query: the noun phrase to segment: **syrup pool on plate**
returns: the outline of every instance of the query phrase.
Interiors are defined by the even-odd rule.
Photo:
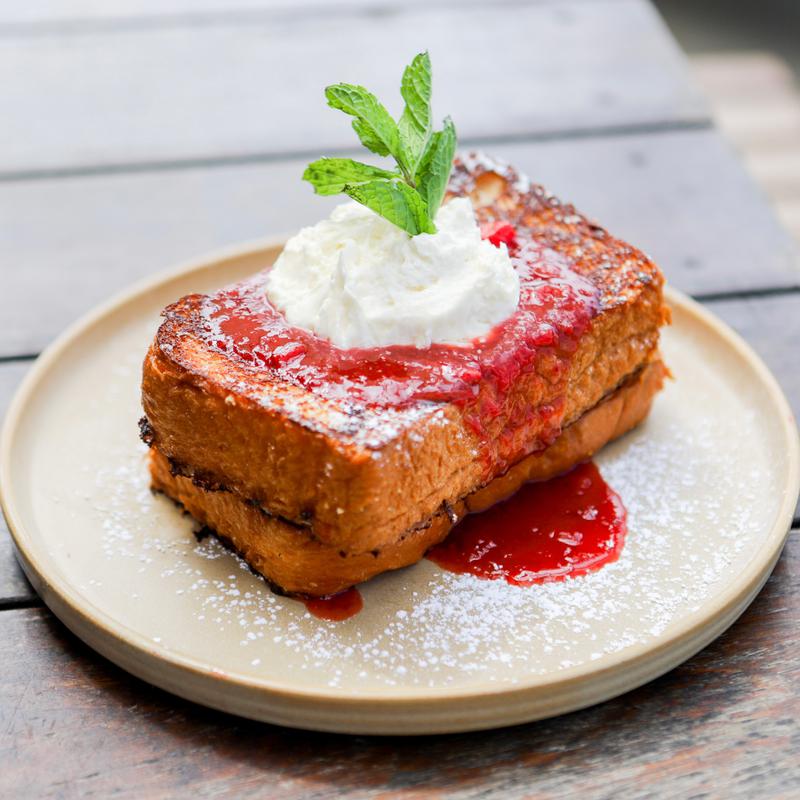
[[[430,550],[426,556],[439,566],[453,572],[471,574],[484,579],[502,579],[512,584],[523,586],[561,580],[586,574],[616,560],[623,547],[626,531],[626,511],[619,496],[605,481],[593,462],[585,462],[565,474],[547,481],[527,484],[510,498],[481,513],[469,515],[453,529],[446,540]]]
[[[310,597],[301,599],[308,611],[313,615],[321,619],[332,621],[340,621],[350,618],[359,612],[363,606],[362,596],[356,587],[352,587],[334,595],[323,597]]]
[[[618,558],[623,546],[627,529],[625,508],[619,496],[605,481],[594,463],[586,461],[565,474],[546,481],[527,484],[511,497],[483,512],[469,515],[452,530],[445,541],[430,550],[426,556],[442,568],[452,572],[471,574],[483,579],[504,580],[513,585],[527,586],[575,577],[597,570]],[[322,619],[338,621],[354,616],[364,605],[358,589],[352,588],[333,596],[303,600],[310,613]]]

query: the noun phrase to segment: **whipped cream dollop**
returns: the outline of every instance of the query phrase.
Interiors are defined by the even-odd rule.
[[[437,233],[412,236],[358,203],[348,202],[335,208],[329,218],[302,230],[289,240],[267,277],[267,294],[271,304],[283,312],[289,324],[310,330],[342,348],[367,348],[394,345],[428,346],[433,343],[465,343],[485,335],[514,312],[519,301],[519,280],[505,245],[496,246],[482,238],[470,200],[455,197],[440,208],[435,220]]]

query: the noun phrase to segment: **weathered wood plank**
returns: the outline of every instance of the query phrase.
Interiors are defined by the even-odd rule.
[[[0,10],[0,25],[22,23],[41,26],[69,21],[82,24],[94,21],[114,22],[121,25],[141,19],[169,20],[186,18],[195,19],[201,15],[215,14],[220,22],[243,14],[281,12],[299,13],[303,15],[333,13],[342,14],[386,10],[397,6],[395,0],[239,0],[234,4],[221,0],[116,0],[112,3],[95,0],[71,0],[67,5],[61,0],[28,0],[23,4],[5,4]],[[404,6],[428,5],[453,6],[453,0],[404,0]],[[484,0],[458,0],[458,4],[477,4]],[[534,3],[551,2],[553,0],[527,0]],[[516,5],[518,0],[510,0]]]
[[[7,290],[0,292],[0,356],[36,352],[79,314],[136,279],[209,250],[243,240],[290,231],[323,217],[337,200],[316,197],[300,178],[305,161],[284,162],[18,183],[0,185],[0,263],[16,266],[2,277]],[[607,228],[652,253],[674,285],[692,294],[799,284],[796,247],[777,222],[725,143],[713,131],[684,132],[494,146],[490,148],[606,224]]]
[[[44,30],[55,30],[63,33],[85,28],[94,23],[116,28],[130,25],[149,23],[153,24],[190,23],[221,24],[255,14],[263,15],[277,12],[309,15],[330,13],[347,14],[390,10],[397,5],[396,0],[283,0],[237,0],[235,4],[221,0],[116,0],[112,3],[95,0],[71,0],[67,5],[61,0],[26,0],[26,3],[8,3],[0,5],[0,34],[13,35],[38,33]],[[454,6],[452,0],[404,0],[403,6],[433,5]],[[482,3],[486,0],[458,0],[458,5]],[[552,2],[552,0],[529,0],[533,2]],[[518,0],[510,0],[516,5]]]
[[[12,602],[35,600],[36,596],[32,588],[23,575],[13,554],[13,547],[3,515],[0,512],[0,605]],[[5,414],[12,397],[19,383],[30,367],[32,361],[13,361],[0,364],[0,424],[4,419]]]
[[[783,201],[778,209],[778,216],[782,223],[798,242],[800,242],[800,198],[795,201]]]
[[[776,220],[773,211],[744,169],[728,143],[713,130],[602,138],[579,142],[567,140],[540,145],[503,145],[497,152],[588,214],[594,216],[611,231],[645,250],[658,262],[673,286],[692,294],[745,291],[759,288],[800,285],[800,257],[796,244]]]
[[[444,795],[456,798],[556,798],[725,797],[731,800],[792,795],[800,780],[796,749],[800,733],[800,644],[795,633],[800,604],[800,533],[795,533],[767,588],[732,629],[691,661],[655,682],[601,706],[548,721],[494,732],[415,739],[348,737],[302,733],[244,721],[188,704],[127,676],[83,646],[43,609],[0,612],[0,725],[6,735],[0,748],[0,794],[7,797],[89,795],[126,797],[224,794],[244,798],[276,794],[284,798],[418,798]]]
[[[16,389],[20,382],[31,366],[32,360],[25,360],[4,362],[0,363],[0,421],[2,421]]]
[[[327,108],[321,89],[336,80],[366,83],[381,97],[398,100],[398,82],[403,66],[420,47],[431,46],[436,73],[437,115],[452,114],[464,137],[489,137],[709,119],[704,100],[691,86],[684,60],[655,12],[643,0],[566,0],[556,3],[510,6],[506,9],[393,6],[380,13],[365,13],[352,5],[347,12],[257,16],[229,24],[82,32],[72,36],[0,37],[0,74],[26,76],[24,81],[4,81],[0,90],[0,172],[13,173],[84,166],[193,159],[254,153],[322,152],[354,145],[348,118]]]
[[[12,541],[2,514],[0,512],[0,607],[18,603],[39,603],[38,597],[24,575],[16,560]]]
[[[798,370],[800,347],[800,293],[793,293],[785,296],[723,300],[706,303],[707,307],[746,339],[764,360],[780,384],[793,410],[795,419],[800,420],[800,374]],[[795,512],[795,521],[800,524],[800,499]]]
[[[707,307],[746,339],[764,360],[781,385],[792,407],[796,419],[800,419],[800,292],[784,296],[744,299],[721,300],[708,303]]]

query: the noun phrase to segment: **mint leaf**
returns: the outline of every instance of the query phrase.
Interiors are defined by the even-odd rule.
[[[444,196],[452,168],[457,141],[456,131],[453,123],[448,116],[444,122],[443,130],[432,135],[417,172],[417,190],[425,201],[431,219],[435,219],[436,214]]]
[[[320,195],[346,194],[412,235],[436,232],[434,218],[445,194],[456,146],[456,133],[452,121],[446,118],[443,131],[433,133],[431,115],[431,64],[427,51],[417,55],[404,71],[401,83],[401,94],[405,102],[403,113],[397,123],[375,96],[362,86],[340,83],[325,88],[328,104],[354,118],[352,126],[362,144],[373,153],[394,158],[398,170],[387,170],[345,158],[322,158],[309,164],[303,175]]]
[[[311,183],[316,193],[322,195],[334,195],[343,192],[346,186],[367,182],[376,179],[391,179],[400,177],[399,173],[389,171],[370,165],[345,158],[322,158],[309,164],[303,175],[303,179]]]
[[[384,156],[390,154],[396,157],[400,156],[399,132],[396,123],[386,109],[373,94],[363,87],[349,84],[336,84],[325,88],[326,97],[330,106],[356,118],[353,123],[353,127],[363,145],[373,152]]]
[[[434,233],[435,229],[422,198],[415,190],[401,180],[397,179],[391,181],[377,180],[355,185],[349,185],[344,188],[345,194],[374,211],[412,236],[422,233]]]
[[[361,142],[365,147],[372,152],[382,156],[387,156],[391,154],[388,149],[370,126],[360,119],[353,119],[352,126]]]
[[[417,55],[403,73],[401,85],[401,94],[405,102],[405,107],[398,124],[401,144],[409,171],[413,176],[416,172],[421,158],[428,144],[432,132],[431,113],[431,65],[428,53],[424,52]]]

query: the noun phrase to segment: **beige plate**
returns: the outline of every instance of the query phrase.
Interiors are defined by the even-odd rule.
[[[460,731],[521,723],[594,704],[647,682],[688,658],[727,628],[756,596],[782,550],[798,491],[798,437],[789,407],[768,370],[742,341],[697,305],[671,291],[675,325],[664,334],[664,352],[676,378],[657,400],[649,422],[599,455],[601,470],[629,506],[630,534],[620,561],[582,578],[529,588],[445,573],[427,561],[363,585],[364,611],[347,621],[333,624],[310,616],[301,603],[277,596],[212,539],[195,542],[191,524],[167,499],[151,496],[138,437],[140,365],[163,306],[189,291],[206,291],[265,267],[276,254],[276,245],[261,243],[177,270],[136,287],[74,325],[37,362],[16,397],[4,427],[0,476],[3,504],[26,574],[49,607],[72,631],[105,656],[145,680],[194,701],[248,717],[298,727],[343,732],[401,734]]]

